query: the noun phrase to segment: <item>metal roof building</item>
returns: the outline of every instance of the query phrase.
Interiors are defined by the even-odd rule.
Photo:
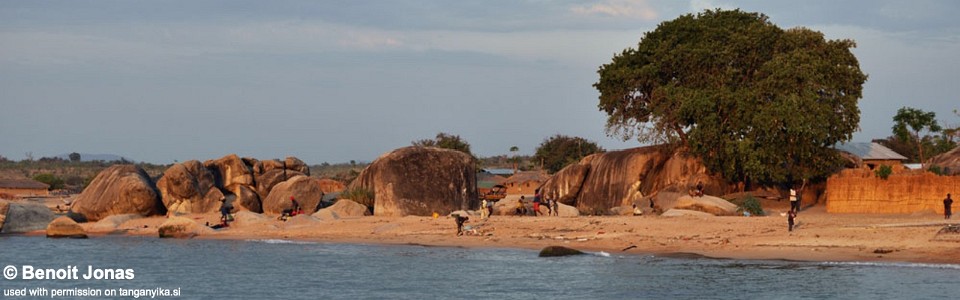
[[[909,159],[880,144],[872,142],[861,142],[859,143],[845,143],[836,145],[835,149],[847,152],[856,156],[863,160],[896,160],[903,161]]]

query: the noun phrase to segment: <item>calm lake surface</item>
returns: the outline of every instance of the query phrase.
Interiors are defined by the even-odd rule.
[[[652,256],[597,253],[582,256],[558,258],[537,258],[537,251],[510,249],[475,249],[318,243],[281,240],[178,240],[141,237],[105,237],[83,240],[53,240],[42,237],[0,236],[0,267],[12,266],[20,273],[12,280],[0,278],[0,289],[9,292],[26,288],[123,290],[146,289],[179,289],[179,299],[486,299],[884,299],[957,299],[960,295],[960,265],[944,264],[810,262],[710,259],[691,256]],[[61,269],[79,265],[78,276],[83,276],[89,266],[98,269],[133,269],[133,280],[23,280],[23,265],[46,269]],[[4,299],[29,299],[7,295]]]

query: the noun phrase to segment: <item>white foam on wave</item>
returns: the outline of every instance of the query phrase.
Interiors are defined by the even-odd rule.
[[[612,256],[608,253],[603,251],[599,251],[601,252],[591,253],[597,256],[605,257],[609,257]]]
[[[270,244],[317,244],[313,242],[299,241],[298,241],[279,239],[251,239],[245,241],[252,242],[256,242]]]
[[[917,263],[907,263],[885,262],[823,262],[822,265],[839,266],[855,266],[878,267],[888,267],[911,268],[921,268],[944,269],[960,270],[960,265],[956,264],[939,264]]]

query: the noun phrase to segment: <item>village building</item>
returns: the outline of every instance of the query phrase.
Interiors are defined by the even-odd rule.
[[[832,213],[867,213],[890,214],[909,214],[920,213],[943,214],[944,208],[942,201],[948,193],[956,193],[960,188],[960,176],[942,176],[932,172],[916,170],[905,171],[905,157],[877,143],[851,143],[837,146],[837,149],[855,156],[858,161],[858,167],[844,170],[828,178],[825,191],[826,211]],[[893,172],[882,177],[877,168],[882,165],[891,166]],[[942,156],[941,160],[950,160]]]
[[[859,142],[857,143],[845,143],[836,145],[836,149],[853,155],[857,160],[857,167],[861,168],[865,167],[872,170],[882,165],[886,165],[898,169],[904,169],[904,162],[908,158],[884,146],[874,142]]]
[[[512,195],[533,195],[540,186],[547,181],[550,177],[542,171],[521,171],[506,179],[502,184],[507,187],[507,194]]]
[[[0,179],[0,194],[9,195],[15,197],[49,196],[49,185],[30,179]]]

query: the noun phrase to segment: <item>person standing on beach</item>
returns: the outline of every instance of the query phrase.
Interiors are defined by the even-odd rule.
[[[795,219],[797,215],[797,212],[791,209],[788,213],[788,231],[792,232],[795,223]]]
[[[953,201],[951,197],[951,194],[948,193],[946,198],[943,201],[944,207],[944,211],[945,219],[950,219],[952,215],[952,205]]]
[[[542,214],[540,211],[541,196],[538,188],[535,192],[533,203],[534,216],[537,216],[538,214]]]
[[[229,204],[225,197],[221,196],[220,200],[221,204],[220,210],[221,214],[221,223],[224,227],[228,226],[228,222],[230,219],[230,212],[232,209],[232,205]]]
[[[797,192],[795,188],[791,187],[789,191],[790,210],[793,211],[799,211],[800,207]]]
[[[488,210],[487,209],[488,202],[485,198],[484,200],[483,198],[480,209],[481,215],[481,219],[483,219],[484,220],[488,218],[489,214]]]
[[[553,214],[556,216],[559,216],[559,209],[558,200],[554,199],[551,199],[551,203],[550,204],[552,207]]]

